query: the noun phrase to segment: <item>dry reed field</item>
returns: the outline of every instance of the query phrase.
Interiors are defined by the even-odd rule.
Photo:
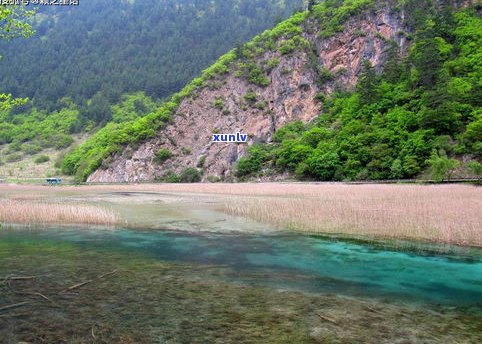
[[[264,183],[260,184],[211,184],[179,185],[173,184],[151,185],[137,185],[136,189],[162,192],[199,193],[229,195],[223,202],[223,209],[230,214],[247,217],[284,228],[310,232],[344,234],[377,238],[398,239],[412,239],[472,246],[482,246],[482,187],[467,185],[433,185],[373,184],[359,185],[335,183],[306,184],[300,183],[284,184],[280,183]]]
[[[91,205],[77,204],[46,203],[23,200],[0,200],[0,223],[10,223],[31,225],[40,224],[77,224],[100,225],[107,225],[111,226],[119,223],[119,217],[111,211]]]
[[[302,185],[297,193],[292,185],[285,188],[264,186],[253,193],[258,195],[264,191],[269,196],[239,197],[231,200],[225,206],[229,213],[247,217],[280,226],[303,231],[323,233],[333,233],[393,239],[413,239],[473,246],[482,246],[482,188],[463,185],[424,186],[420,185],[357,185],[328,184],[309,187]]]
[[[68,196],[73,195],[119,194],[127,192],[157,194],[160,198],[166,195],[175,195],[186,199],[207,200],[215,200],[214,207],[228,214],[249,218],[282,228],[309,232],[343,234],[376,238],[411,239],[482,247],[482,188],[470,185],[440,185],[374,184],[359,185],[338,183],[245,183],[243,184],[157,184],[64,186],[59,188],[36,186],[16,186],[0,185],[0,193],[10,198],[27,201],[32,198],[43,197],[52,193]],[[89,208],[84,213],[91,214],[99,211]]]

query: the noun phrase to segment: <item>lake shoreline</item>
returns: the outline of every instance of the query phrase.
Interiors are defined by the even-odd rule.
[[[400,242],[402,246],[431,245],[429,244],[482,248],[482,216],[475,210],[482,206],[482,189],[474,186],[460,185],[421,186],[405,185],[348,185],[340,183],[310,184],[265,183],[261,184],[151,184],[72,186],[56,186],[0,184],[0,204],[11,201],[29,204],[55,204],[65,206],[73,205],[78,208],[95,209],[111,214],[109,226],[133,229],[144,229],[227,232],[276,233],[285,231],[370,243]],[[62,221],[17,222],[12,220],[13,214],[0,213],[0,224],[17,223],[21,225],[42,226],[58,226]],[[75,222],[75,218],[63,224],[72,225],[104,225],[101,223]],[[415,223],[419,228],[403,229]]]

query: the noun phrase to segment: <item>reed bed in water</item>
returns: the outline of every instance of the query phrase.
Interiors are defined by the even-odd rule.
[[[0,185],[0,194],[13,198],[26,200],[35,195],[54,195],[67,197],[71,195],[87,195],[94,196],[98,193],[145,192],[151,195],[167,193],[187,197],[193,194],[214,196],[225,212],[247,217],[286,228],[319,233],[333,233],[402,239],[418,239],[474,246],[482,246],[482,187],[461,184],[453,185],[377,184],[309,183],[267,183],[213,184],[204,184],[153,184],[65,186],[58,188],[35,186]]]
[[[482,188],[462,185],[423,186],[418,185],[357,185],[327,184],[313,186],[308,189],[305,185],[300,185],[300,191],[297,195],[293,186],[280,188],[265,186],[263,191],[272,196],[231,197],[224,206],[229,213],[251,218],[286,228],[319,233],[336,233],[396,239],[417,239],[454,244],[482,246]],[[254,194],[259,195],[261,190],[257,189]]]
[[[376,238],[403,239],[417,239],[445,243],[475,246],[482,246],[482,188],[477,186],[456,184],[440,185],[390,184],[301,183],[263,183],[207,184],[156,184],[87,186],[92,190],[102,190],[160,192],[169,192],[177,194],[198,194],[221,195],[222,209],[231,214],[250,218],[285,228],[310,232],[368,236]]]
[[[109,210],[91,205],[79,204],[65,204],[50,202],[37,202],[25,200],[0,200],[0,223],[6,223],[25,224],[29,225],[36,224],[77,224],[100,225],[114,225],[120,222],[119,217],[113,212]]]

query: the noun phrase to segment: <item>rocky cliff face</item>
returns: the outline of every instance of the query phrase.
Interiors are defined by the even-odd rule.
[[[302,25],[304,37],[310,45],[286,54],[276,51],[267,51],[257,58],[257,65],[263,65],[278,58],[279,62],[266,73],[271,83],[264,87],[258,86],[237,75],[235,63],[229,73],[211,80],[189,98],[184,99],[174,114],[174,121],[159,132],[157,137],[143,143],[138,147],[126,147],[122,154],[115,156],[108,167],[96,171],[89,177],[88,182],[131,182],[153,180],[171,171],[178,174],[187,167],[194,167],[202,171],[204,181],[212,175],[226,180],[233,176],[233,168],[238,159],[245,154],[248,146],[257,142],[269,142],[274,132],[282,125],[295,120],[310,121],[320,114],[323,104],[316,98],[319,93],[329,94],[337,88],[349,88],[354,86],[365,59],[369,60],[377,70],[381,70],[386,59],[386,48],[391,40],[397,42],[402,55],[408,46],[404,33],[408,30],[403,25],[404,13],[385,5],[368,11],[345,22],[345,30],[327,38],[320,38],[319,34],[324,24],[310,18]],[[238,132],[248,134],[249,139],[246,144],[212,142],[213,133],[233,133]],[[155,153],[161,148],[167,148],[173,156],[163,163],[154,162]],[[320,83],[320,70],[330,76]]]

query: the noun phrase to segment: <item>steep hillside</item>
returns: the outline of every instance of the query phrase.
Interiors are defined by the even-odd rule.
[[[402,169],[411,164],[417,167],[399,176],[414,176],[422,170],[437,136],[448,135],[449,142],[479,121],[480,107],[474,97],[461,101],[455,111],[462,111],[460,126],[452,131],[437,127],[436,121],[422,121],[402,126],[398,132],[388,132],[383,140],[371,135],[357,141],[357,135],[372,130],[373,123],[390,111],[408,109],[417,112],[427,111],[429,84],[439,82],[439,76],[430,75],[430,71],[438,72],[444,62],[465,58],[465,70],[456,72],[449,70],[448,80],[457,76],[462,84],[458,89],[479,90],[476,81],[463,78],[479,68],[474,60],[472,44],[463,51],[463,39],[476,41],[481,17],[471,9],[454,16],[457,7],[472,6],[466,3],[441,3],[412,1],[334,0],[321,3],[308,12],[299,13],[227,54],[156,112],[138,121],[107,128],[68,155],[63,164],[64,171],[76,175],[78,179],[100,182],[155,180],[197,180],[200,175],[204,180],[233,179],[235,170],[238,176],[291,172],[318,179],[367,178],[360,173],[377,158],[376,152],[382,151],[388,165],[398,158],[395,144],[391,145],[386,142],[391,134],[399,135],[398,143],[403,143],[413,148],[408,161],[400,161]],[[238,131],[249,135],[248,144],[212,142],[212,135],[216,133],[234,133]],[[445,34],[452,37],[452,43],[437,35],[424,38],[433,22],[441,23],[449,19],[454,20]],[[376,92],[386,96],[384,104],[375,106],[380,99],[372,94],[383,78],[389,83]],[[337,168],[355,164],[358,173],[334,175]],[[358,142],[330,140],[340,132]],[[430,66],[431,60],[423,54],[434,54],[441,56],[436,66]],[[353,115],[357,121],[347,123],[348,131],[343,133],[343,119]],[[297,130],[283,125],[298,120]],[[354,147],[360,148],[351,156],[342,156]],[[470,155],[477,142],[465,146]],[[394,86],[406,88],[399,90],[403,97],[392,90]],[[401,86],[397,84],[397,78],[409,81]],[[328,174],[323,172],[323,166],[331,166]],[[436,47],[422,44],[435,41]],[[384,124],[379,124],[376,129],[384,131]],[[413,147],[417,144],[422,147],[420,153]],[[386,175],[372,176],[376,180]],[[388,82],[388,71],[393,74]]]
[[[138,118],[148,114],[158,107],[161,101],[180,89],[190,80],[238,42],[243,42],[291,14],[294,8],[301,5],[302,0],[202,0],[148,0],[144,1],[92,0],[82,2],[77,6],[38,6],[33,16],[21,19],[31,25],[36,32],[26,39],[14,34],[18,29],[1,23],[2,37],[10,40],[0,40],[0,91],[15,97],[28,97],[29,101],[21,101],[22,105],[0,110],[0,178],[21,177],[45,177],[44,169],[49,176],[60,173],[54,161],[73,143],[90,135],[108,122],[118,123]],[[0,6],[6,9],[20,9],[20,6]]]
[[[3,58],[0,64],[0,92],[12,93],[15,97],[29,97],[37,108],[49,111],[56,111],[63,107],[62,97],[71,97],[78,106],[97,95],[111,104],[117,102],[121,94],[142,91],[151,97],[166,97],[179,90],[190,80],[238,42],[243,42],[265,29],[271,27],[275,20],[286,18],[296,7],[301,6],[302,0],[213,0],[90,0],[81,2],[79,6],[37,6],[37,12],[32,21],[32,26],[37,32],[27,40],[19,39],[9,42],[0,42],[0,50]]]

